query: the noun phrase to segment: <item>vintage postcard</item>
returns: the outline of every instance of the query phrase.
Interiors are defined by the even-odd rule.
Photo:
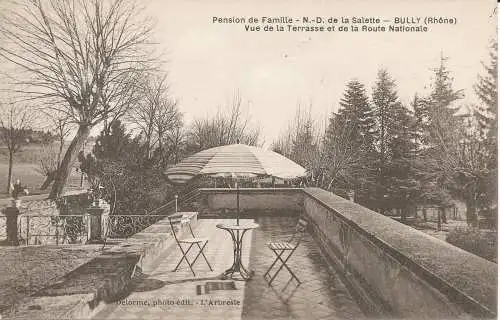
[[[496,1],[450,0],[435,1],[255,0],[0,0],[0,319],[383,319],[469,319],[497,317],[498,261],[497,207],[498,159],[498,9]]]

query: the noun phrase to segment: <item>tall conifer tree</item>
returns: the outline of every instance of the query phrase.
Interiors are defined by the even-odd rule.
[[[375,176],[374,171],[375,150],[374,145],[375,124],[373,108],[370,104],[364,85],[355,79],[348,83],[343,97],[340,102],[340,107],[337,113],[332,114],[324,139],[324,158],[329,170],[329,186],[345,190],[355,190],[355,201],[369,207],[374,207],[374,200],[372,190]]]

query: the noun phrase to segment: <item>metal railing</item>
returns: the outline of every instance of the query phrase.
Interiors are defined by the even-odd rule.
[[[86,243],[88,239],[89,229],[89,216],[85,214],[75,215],[53,215],[29,214],[29,208],[23,208],[22,212],[17,219],[17,238],[19,243],[27,245],[54,244],[77,244]],[[200,194],[199,190],[196,188],[190,190],[186,193],[153,210],[142,215],[106,215],[102,217],[101,224],[104,238],[125,238],[141,231],[169,215],[178,211],[194,210],[193,203],[198,199]],[[0,241],[7,240],[7,217],[4,215],[0,215]],[[33,210],[48,209],[44,208],[33,208]]]
[[[7,239],[7,216],[4,215],[0,215],[0,242],[8,240]]]
[[[182,195],[151,211],[145,214],[148,215],[164,215],[166,214],[184,210],[191,203],[198,199],[200,195],[200,192],[198,188],[195,188]]]
[[[169,215],[179,211],[185,210],[191,206],[193,202],[199,198],[200,194],[198,187],[169,202],[143,215],[110,215],[106,217],[105,227],[106,233],[105,238],[125,238],[142,231],[148,227]]]
[[[28,245],[53,244],[84,244],[87,240],[87,215],[41,215],[23,214],[18,217],[18,236],[19,242]]]
[[[106,234],[106,238],[126,238],[145,229],[160,220],[164,219],[167,215],[111,215],[106,217],[107,221],[105,227],[107,231]]]

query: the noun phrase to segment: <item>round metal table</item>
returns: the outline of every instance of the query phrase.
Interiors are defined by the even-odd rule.
[[[233,248],[234,254],[233,261],[233,265],[222,274],[221,277],[222,279],[249,280],[253,275],[253,271],[250,271],[245,268],[242,263],[242,242],[244,234],[249,230],[254,229],[259,227],[259,224],[253,223],[231,224],[227,224],[223,223],[215,225],[219,228],[227,231],[230,233],[233,243]],[[235,276],[239,274],[239,277]]]

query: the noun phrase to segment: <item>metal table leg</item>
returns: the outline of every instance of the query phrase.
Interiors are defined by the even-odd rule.
[[[224,272],[221,276],[222,279],[250,280],[255,272],[247,270],[243,265],[242,260],[242,247],[243,237],[247,230],[237,230],[225,229],[230,233],[233,243],[233,263],[231,267]],[[239,274],[239,278],[237,275],[235,278],[235,274]]]

